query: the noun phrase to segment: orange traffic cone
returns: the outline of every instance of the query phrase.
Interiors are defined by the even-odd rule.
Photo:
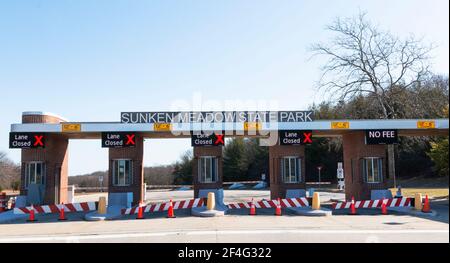
[[[387,215],[388,214],[386,204],[384,199],[383,197],[381,207],[381,211],[383,215]]]
[[[253,199],[253,197],[250,205],[250,211],[249,215],[256,215],[256,209]]]
[[[29,215],[29,220],[28,218],[27,222],[33,222],[37,221],[35,218],[35,214],[34,207],[35,206],[31,205],[31,209]]]
[[[176,216],[174,214],[174,210],[172,200],[170,200],[169,205],[167,218],[175,218]]]
[[[68,220],[65,218],[65,210],[64,205],[62,202],[59,215],[59,219],[57,220],[62,221]]]
[[[282,215],[281,212],[281,206],[280,197],[279,199],[278,197],[277,202],[275,213],[276,216],[280,216]]]
[[[423,213],[431,213],[431,211],[429,202],[428,195],[426,195],[424,204],[422,210]]]
[[[136,218],[137,219],[144,219],[143,211],[142,200],[139,204],[138,210],[138,214]]]
[[[350,208],[350,211],[349,215],[355,215],[357,214],[355,206],[355,201],[353,196],[352,196]]]

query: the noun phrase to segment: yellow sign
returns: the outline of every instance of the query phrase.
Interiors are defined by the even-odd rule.
[[[347,121],[343,121],[345,122],[331,122],[331,128],[334,129],[349,129],[350,127],[350,123]]]
[[[81,130],[81,124],[73,123],[63,123],[62,126],[62,132],[80,132]]]
[[[157,131],[171,131],[172,127],[172,124],[168,123],[154,123],[154,130]]]
[[[435,128],[435,121],[431,121],[421,120],[422,121],[417,121],[417,128],[422,129],[431,129]]]
[[[255,130],[260,130],[261,128],[261,123],[257,122],[244,122],[244,131]]]

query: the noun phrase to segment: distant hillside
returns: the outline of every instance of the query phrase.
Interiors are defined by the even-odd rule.
[[[163,166],[145,167],[144,170],[144,180],[147,184],[156,185],[162,185],[173,184],[175,176],[173,175],[174,169],[174,165],[161,165]],[[108,185],[108,171],[97,171],[89,174],[78,175],[69,177],[69,185],[76,185],[80,187],[95,187],[100,186],[99,179],[100,176],[103,176],[103,187]]]

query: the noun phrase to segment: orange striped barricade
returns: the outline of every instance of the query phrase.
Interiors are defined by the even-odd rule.
[[[302,198],[292,198],[280,199],[280,203],[282,208],[293,207],[303,207],[310,206],[308,199],[304,197],[300,197]],[[258,208],[276,208],[277,206],[278,201],[276,200],[263,200],[255,202],[254,203],[255,207]],[[229,204],[227,205],[229,209],[237,209],[248,208],[250,209],[252,202],[244,202],[242,203],[235,203]]]
[[[188,208],[204,206],[206,203],[204,199],[202,198],[195,198],[197,199],[185,200],[184,200],[172,202],[173,208],[174,210],[179,209],[188,209]],[[148,213],[166,211],[168,210],[170,206],[170,202],[164,202],[166,203],[151,204],[143,206],[143,211],[144,213]],[[124,209],[121,210],[122,215],[129,215],[136,214],[138,211],[139,206],[135,206],[135,207]]]
[[[44,214],[55,213],[60,213],[61,208],[64,208],[64,212],[86,212],[90,211],[97,210],[98,202],[83,202],[79,203],[74,203],[55,205],[57,204],[47,205],[40,205],[42,206],[35,205],[33,206],[36,213]],[[28,207],[14,208],[14,214],[29,214],[32,208],[31,206]]]
[[[384,199],[384,201],[386,205],[386,207],[402,207],[411,206],[412,202],[411,203],[411,198],[401,197],[403,198],[398,198]],[[367,200],[355,201],[355,207],[356,209],[361,208],[381,208],[383,200],[379,199],[380,200]],[[346,202],[339,202],[333,203],[332,208],[333,209],[335,210],[340,209],[349,209],[351,205],[350,201]]]

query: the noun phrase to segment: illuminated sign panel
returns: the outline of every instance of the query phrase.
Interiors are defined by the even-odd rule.
[[[121,123],[200,123],[215,123],[232,122],[230,123],[243,122],[255,123],[264,122],[310,122],[314,120],[313,111],[232,111],[222,111],[214,112],[209,112],[121,112]]]
[[[261,130],[261,123],[257,122],[244,122],[244,131],[252,131]]]
[[[19,148],[23,149],[30,148],[44,148],[45,146],[45,135],[41,133],[24,133],[10,132],[9,148]]]
[[[63,132],[80,132],[81,130],[81,124],[75,123],[65,123],[61,125],[62,131]]]
[[[131,147],[135,147],[136,143],[136,134],[134,133],[122,132],[103,132],[102,135],[102,147],[105,148],[114,148]]]
[[[365,138],[366,142],[367,145],[388,144],[394,144],[398,143],[398,137],[397,130],[365,130],[366,134]]]
[[[156,123],[152,124],[154,125],[154,130],[157,131],[171,131],[172,129],[172,124],[170,123]]]
[[[349,129],[350,127],[350,123],[348,121],[345,121],[341,122],[331,122],[331,128],[334,129]]]
[[[192,134],[191,139],[191,145],[194,146],[224,146],[225,135],[223,134],[217,134],[213,133],[211,134]]]
[[[298,145],[311,144],[312,142],[312,131],[291,130],[284,130],[279,132],[280,145]]]
[[[417,128],[422,129],[434,129],[436,127],[435,122],[436,121],[430,121],[422,120],[417,122]]]

